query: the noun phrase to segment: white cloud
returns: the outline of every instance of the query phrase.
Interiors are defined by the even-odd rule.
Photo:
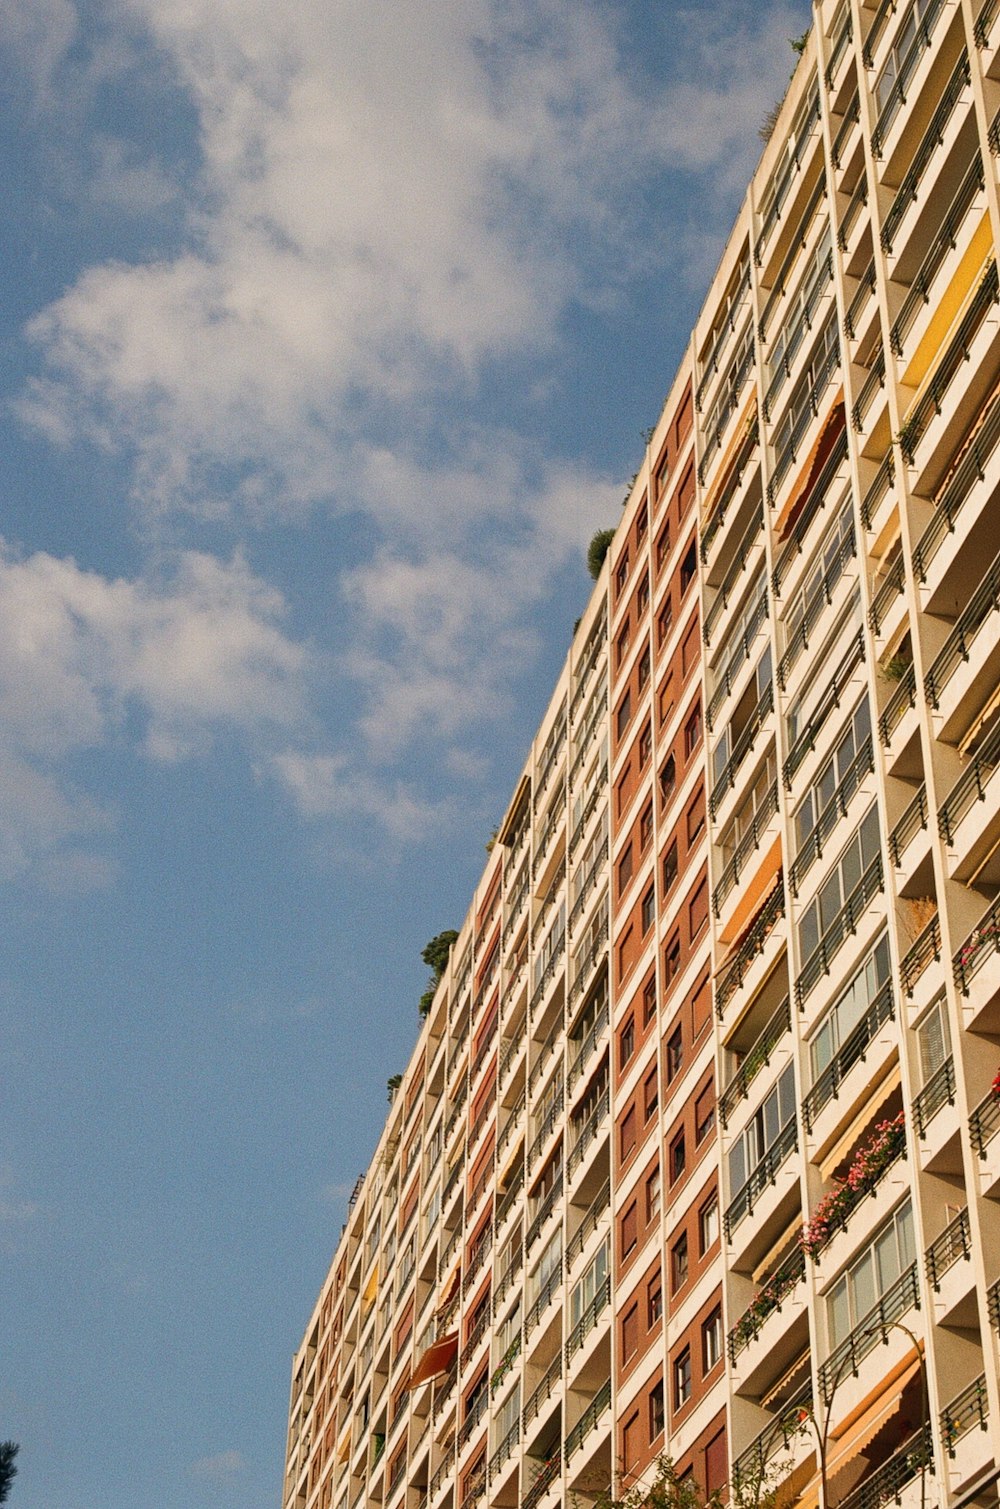
[[[291,797],[302,816],[312,819],[345,816],[359,819],[374,818],[389,836],[397,841],[410,842],[423,840],[434,826],[440,813],[440,808],[414,794],[403,782],[375,778],[344,755],[317,754],[288,750],[271,757],[271,772]]]
[[[131,725],[140,723],[142,747],[153,758],[173,760],[207,745],[221,727],[233,727],[248,735],[300,726],[305,718],[309,653],[282,630],[284,602],[237,556],[227,563],[196,551],[181,554],[167,570],[140,579],[111,579],[42,552],[21,559],[0,541],[0,875],[11,876],[108,826],[109,813],[65,778],[65,758],[128,735]],[[77,855],[60,881],[73,887],[99,880],[100,862]]]
[[[190,1476],[210,1482],[221,1483],[227,1482],[245,1472],[247,1464],[245,1458],[238,1450],[231,1449],[203,1457],[190,1464],[188,1471]]]

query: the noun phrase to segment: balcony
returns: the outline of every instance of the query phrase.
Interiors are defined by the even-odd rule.
[[[837,1509],[882,1509],[891,1502],[903,1509],[921,1509],[921,1505],[934,1503],[934,1489],[922,1481],[925,1474],[934,1474],[932,1431],[929,1423],[911,1435],[855,1489],[840,1501]]]
[[[901,553],[895,563],[881,582],[874,594],[868,617],[869,626],[876,639],[884,638],[883,630],[897,604],[901,604],[905,583],[905,562]]]
[[[564,1448],[567,1465],[571,1463],[574,1455],[597,1425],[601,1418],[610,1407],[611,1397],[611,1383],[609,1378],[600,1388],[583,1414],[567,1435]]]
[[[923,607],[933,609],[939,592],[947,597],[948,585],[945,580],[953,566],[960,566],[971,544],[981,552],[995,541],[995,519],[990,508],[1000,483],[1000,399],[999,395],[985,406],[935,503],[935,511],[913,552],[914,571],[923,589]]]
[[[863,1247],[866,1239],[909,1186],[909,1168],[905,1162],[906,1144],[905,1128],[898,1119],[887,1131],[876,1132],[874,1139],[855,1151],[852,1169],[854,1179],[838,1184],[821,1199],[803,1230],[803,1247],[821,1268],[823,1277],[839,1272],[851,1255]],[[863,1210],[863,1219],[857,1216],[859,1210]]]
[[[801,449],[803,441],[821,412],[821,401],[840,364],[839,342],[834,341],[828,353],[822,360],[813,378],[801,410],[787,439],[775,456],[772,474],[768,482],[767,493],[769,505],[774,506],[781,486],[791,466],[795,464]],[[792,396],[791,403],[796,403],[798,388]]]
[[[982,1194],[992,1196],[1000,1195],[1000,1103],[1000,1099],[991,1089],[970,1115],[969,1125],[973,1149],[978,1155],[979,1182]]]
[[[862,500],[861,509],[862,524],[868,534],[881,538],[896,507],[895,482],[895,466],[893,452],[889,450],[879,466]]]
[[[770,421],[774,412],[775,401],[795,369],[795,358],[802,349],[806,338],[816,322],[817,312],[833,279],[833,255],[831,250],[816,274],[808,295],[795,316],[794,328],[786,332],[786,338],[780,364],[771,379],[765,395],[763,409],[765,420]]]
[[[966,881],[975,876],[979,884],[996,882],[1000,875],[994,868],[984,872],[997,841],[997,820],[1000,815],[1000,780],[994,780],[1000,761],[1000,722],[979,746],[974,757],[950,791],[938,814],[939,831],[949,850],[949,874],[952,879]]]
[[[797,516],[776,559],[773,575],[773,590],[776,598],[782,595],[789,577],[797,564],[801,562],[808,537],[814,522],[823,512],[835,478],[847,458],[847,433],[845,428],[839,434],[802,510]]]
[[[808,1321],[803,1280],[805,1276],[805,1254],[798,1244],[762,1284],[747,1309],[742,1313],[729,1333],[727,1345],[734,1385],[737,1392],[757,1396],[766,1393],[769,1384],[791,1364],[808,1338]]]
[[[914,859],[910,852],[912,846],[920,835],[928,833],[928,809],[926,785],[922,783],[894,826],[889,837],[889,853],[896,871],[911,874],[914,868]],[[927,845],[921,845],[921,858]]]
[[[775,173],[770,205],[760,224],[756,241],[755,252],[756,262],[760,265],[764,248],[770,236],[779,223],[802,164],[807,157],[806,147],[820,120],[819,93],[816,89],[801,121],[794,141],[790,145],[790,150]]]
[[[592,863],[586,875],[579,884],[576,896],[569,916],[569,930],[572,935],[582,918],[588,899],[595,891],[604,873],[608,857],[608,840],[606,836],[594,856]]]
[[[852,415],[855,431],[860,437],[868,427],[868,418],[879,394],[885,392],[885,364],[884,353],[880,350],[858,391],[857,397],[852,408]]]
[[[965,1025],[977,1031],[1000,1032],[1000,972],[997,968],[996,956],[1000,948],[1000,897],[990,906],[966,938],[952,960],[956,986],[962,997]]]
[[[496,1479],[513,1456],[514,1451],[520,1440],[520,1420],[518,1419],[510,1429],[494,1453],[489,1464],[489,1474],[491,1481]]]
[[[809,719],[791,747],[784,763],[783,774],[786,789],[790,789],[796,776],[815,748],[818,736],[831,714],[839,707],[864,660],[865,648],[863,631],[859,630],[850,643]]]
[[[925,1252],[926,1273],[934,1295],[934,1314],[937,1322],[969,1329],[978,1329],[979,1321],[975,1290],[975,1278],[971,1262],[972,1244],[968,1210],[966,1206],[946,1227]]]
[[[917,734],[915,670],[911,662],[903,672],[896,686],[879,715],[878,724],[881,742],[886,755],[890,773],[900,764],[904,753]]]
[[[588,1208],[566,1251],[566,1268],[567,1274],[571,1273],[575,1264],[586,1250],[590,1237],[597,1232],[610,1207],[610,1182],[606,1180]]]
[[[562,1264],[556,1267],[543,1284],[525,1317],[524,1328],[524,1336],[526,1345],[562,1287],[563,1277]]]
[[[892,980],[886,980],[862,1018],[846,1038],[840,1048],[816,1079],[803,1102],[803,1123],[806,1131],[820,1146],[827,1143],[839,1124],[858,1110],[870,1099],[872,1088],[888,1058],[896,1052],[896,1033],[883,1031],[886,1025],[895,1021],[895,1006]],[[838,1105],[835,1116],[822,1117],[824,1109],[843,1098],[845,1105]],[[863,1082],[851,1072],[860,1064],[867,1064]]]
[[[767,947],[778,923],[785,915],[784,889],[779,871],[776,883],[760,909],[752,925],[737,948],[732,958],[728,960],[716,980],[716,1009],[719,1020],[723,1020],[730,1003],[740,993],[752,974],[763,975],[763,969],[755,969],[756,964],[774,951]]]
[[[934,993],[939,983],[938,971],[931,971],[931,966],[941,960],[941,938],[939,917],[936,913],[923,929],[901,961],[900,972],[902,988],[909,1004],[918,1010],[926,1003],[930,993]]]
[[[711,350],[705,360],[702,370],[703,374],[696,390],[695,406],[698,413],[702,412],[707,391],[721,367],[721,358],[737,327],[736,314],[740,312],[750,293],[750,269],[748,261],[739,282],[730,300],[726,316],[717,333]]]
[[[862,1364],[882,1341],[889,1346],[891,1340],[899,1340],[892,1336],[894,1324],[912,1309],[920,1307],[917,1266],[914,1262],[885,1293],[859,1324],[834,1349],[819,1368],[818,1377],[820,1395],[825,1405],[829,1406],[839,1383],[849,1370],[857,1377]],[[873,1372],[874,1379],[883,1379],[889,1366],[880,1356]],[[857,1395],[862,1398],[869,1390],[865,1383],[859,1383]],[[907,1336],[905,1345],[912,1346]]]
[[[528,1227],[525,1237],[525,1252],[529,1252],[540,1236],[546,1224],[562,1196],[563,1188],[563,1182],[561,1172],[546,1195],[542,1199]]]
[[[609,1114],[609,1091],[606,1087],[581,1126],[568,1158],[566,1175],[568,1183],[572,1184],[577,1171],[584,1166],[588,1153],[595,1144],[602,1128],[606,1124]]]
[[[584,1346],[610,1302],[610,1274],[602,1282],[593,1298],[571,1331],[565,1346],[567,1369],[574,1357]]]
[[[910,286],[891,328],[890,336],[891,346],[898,359],[903,360],[907,341],[922,312],[930,309],[935,281],[942,267],[951,263],[970,209],[986,185],[981,157],[977,152],[954,197],[939,230],[934,237]]]
[[[701,539],[701,556],[703,564],[708,568],[716,541],[721,543],[723,526],[735,507],[744,497],[744,485],[756,472],[752,465],[759,446],[759,421],[755,415],[725,481],[703,524]],[[706,633],[710,633],[709,618],[724,610],[714,602],[706,619]],[[751,522],[748,532],[752,534],[763,525],[762,511],[758,523]],[[736,554],[733,564],[737,569],[743,565]]]
[[[748,662],[758,637],[768,618],[768,604],[766,591],[764,591],[736,643],[732,646],[707,708],[706,721],[710,731],[714,729],[718,714],[730,697],[739,680],[739,673]]]
[[[726,795],[733,787],[737,773],[753,747],[759,734],[773,711],[774,705],[773,685],[769,683],[734,742],[732,752],[715,781],[710,800],[711,817],[716,820]]]
[[[609,1009],[606,1002],[601,1008],[585,1035],[576,1045],[576,1050],[569,1066],[567,1081],[568,1092],[572,1094],[573,1088],[586,1071],[599,1044],[603,1044],[609,1025]]]
[[[964,50],[955,67],[906,173],[902,180],[884,220],[881,233],[881,244],[887,255],[891,256],[902,225],[912,204],[917,201],[927,170],[944,140],[949,122],[962,95],[972,82],[968,58]],[[881,118],[873,140],[874,146],[882,122]],[[941,0],[934,0],[939,13],[942,7]],[[898,98],[894,87],[893,98]]]
[[[546,1112],[528,1151],[527,1164],[530,1173],[539,1160],[560,1120],[564,1107],[564,1094],[560,1087]]]
[[[782,690],[786,691],[788,678],[801,653],[810,647],[810,637],[834,601],[835,590],[847,571],[849,563],[856,558],[856,544],[853,528],[850,535],[844,539],[836,556],[829,564],[820,583],[818,583],[791,640],[784,651],[778,666],[778,681]]]
[[[801,883],[815,862],[823,857],[825,843],[848,812],[849,804],[860,789],[866,776],[874,773],[874,758],[872,741],[870,735],[865,740],[854,759],[818,816],[816,823],[802,842],[789,873],[792,895],[797,897]]]
[[[787,995],[777,1010],[769,1020],[756,1040],[749,1048],[742,1059],[736,1073],[719,1098],[719,1115],[723,1129],[727,1128],[731,1116],[736,1107],[747,1097],[751,1085],[759,1074],[770,1062],[774,1050],[791,1028],[790,1003]]]
[[[530,1426],[541,1413],[562,1383],[562,1357],[560,1349],[543,1376],[525,1402],[522,1412],[523,1431],[526,1437]]]
[[[948,1403],[940,1416],[941,1436],[947,1453],[950,1485],[954,1488],[967,1481],[992,1462],[993,1456],[990,1434],[989,1406],[985,1374],[974,1380]]]
[[[913,1118],[917,1133],[922,1166],[928,1171],[961,1175],[962,1160],[955,1095],[956,1088],[953,1058],[949,1057],[930,1077],[913,1102]]]
[[[793,1120],[787,1123],[767,1152],[732,1199],[725,1212],[724,1228],[727,1241],[733,1246],[736,1233],[746,1218],[757,1212],[753,1235],[755,1248],[766,1249],[772,1226],[789,1203],[798,1204],[798,1172],[790,1163],[792,1153],[798,1149],[797,1123]]]
[[[751,822],[742,835],[731,857],[725,866],[713,893],[713,913],[719,919],[723,904],[736,886],[746,865],[761,846],[766,836],[774,830],[775,825],[772,821],[778,811],[778,788],[776,780],[755,810]]]
[[[796,999],[799,1011],[804,1010],[807,998],[820,979],[829,974],[832,961],[847,938],[855,935],[872,902],[885,889],[881,857],[877,857],[868,868],[835,916],[804,964],[795,986]]]
[[[520,1509],[535,1509],[544,1499],[562,1471],[562,1461],[561,1452],[557,1451],[554,1456],[540,1467],[527,1493],[523,1495],[520,1501]]]
[[[760,1487],[777,1470],[784,1477],[814,1452],[815,1444],[811,1437],[808,1421],[813,1406],[811,1385],[808,1381],[782,1404],[780,1413],[770,1420],[745,1450],[736,1457],[732,1469],[732,1482],[738,1502],[753,1502],[753,1495],[759,1496]],[[780,1452],[791,1453],[790,1459],[774,1465],[774,1459]]]

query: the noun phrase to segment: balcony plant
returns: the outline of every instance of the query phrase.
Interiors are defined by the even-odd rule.
[[[873,1139],[858,1151],[845,1177],[822,1198],[800,1235],[800,1242],[807,1255],[815,1259],[827,1244],[838,1227],[844,1226],[848,1215],[862,1197],[872,1190],[888,1166],[901,1154],[905,1147],[905,1115],[901,1111],[896,1117],[877,1124]]]
[[[797,1284],[801,1273],[793,1270],[783,1272],[779,1270],[771,1275],[756,1293],[747,1308],[737,1321],[732,1333],[737,1350],[756,1338],[765,1320],[780,1307],[782,1301]],[[782,1268],[788,1268],[783,1262]]]
[[[1000,1100],[1000,1071],[999,1069],[991,1084],[991,1091],[995,1099]]]

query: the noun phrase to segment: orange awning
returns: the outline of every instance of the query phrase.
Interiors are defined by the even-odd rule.
[[[442,1310],[451,1302],[458,1290],[461,1276],[461,1261],[459,1261],[443,1290],[437,1308],[438,1312]]]
[[[774,888],[775,878],[781,867],[782,859],[782,840],[779,834],[744,890],[740,900],[720,936],[720,941],[727,946],[746,930],[764,901]]]
[[[720,493],[724,490],[740,452],[747,438],[747,426],[751,418],[756,415],[757,396],[754,390],[740,414],[733,438],[716,470],[716,478],[704,501],[702,511],[702,521],[708,520],[715,509]]]
[[[459,1341],[458,1331],[454,1331],[441,1338],[426,1349],[417,1363],[410,1376],[408,1386],[411,1390],[417,1386],[446,1371],[457,1354]]]
[[[808,499],[810,493],[846,422],[843,386],[837,390],[830,410],[820,430],[819,434],[774,526],[776,538],[781,540],[792,526]]]
[[[752,911],[747,915],[739,932],[734,935],[720,966],[723,970],[727,962],[734,954],[751,929],[764,904],[783,880],[783,870],[779,864],[778,870],[770,875],[762,890],[757,894]]]

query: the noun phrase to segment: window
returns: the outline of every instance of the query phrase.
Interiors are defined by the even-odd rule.
[[[915,1260],[915,1250],[911,1204],[908,1199],[881,1229],[863,1254],[855,1260],[834,1286],[827,1299],[827,1313],[831,1347],[838,1345],[869,1313],[878,1301]]]
[[[572,1327],[576,1326],[588,1308],[595,1300],[607,1281],[608,1271],[608,1245],[606,1241],[598,1251],[582,1277],[571,1292],[570,1312],[570,1322]]]
[[[885,108],[896,84],[908,63],[908,55],[918,35],[918,26],[922,34],[926,29],[923,23],[925,14],[930,6],[930,0],[914,0],[894,37],[887,59],[879,75],[875,88],[875,95],[880,113]]]
[[[671,1083],[680,1072],[683,1065],[683,1035],[682,1028],[679,1024],[667,1041],[665,1054],[667,1083]]]
[[[659,778],[659,784],[661,799],[664,803],[669,800],[676,782],[676,770],[674,757],[671,753],[661,770]]]
[[[742,1191],[748,1179],[795,1116],[794,1066],[788,1065],[773,1088],[754,1114],[744,1131],[734,1142],[728,1154],[730,1189],[733,1194]]]
[[[645,1190],[645,1209],[647,1226],[659,1217],[661,1205],[661,1183],[659,1167],[653,1171],[646,1181]]]
[[[950,1056],[950,1034],[944,1001],[942,997],[934,1003],[916,1030],[920,1057],[921,1083],[926,1084]]]
[[[625,658],[629,647],[631,635],[631,625],[629,620],[627,620],[619,634],[616,644],[616,663],[620,667]]]
[[[647,934],[652,927],[655,916],[655,887],[651,885],[643,898],[641,915],[643,935]]]
[[[815,836],[818,825],[836,799],[839,803],[841,812],[856,789],[864,772],[854,771],[852,779],[849,774],[859,752],[870,741],[871,723],[869,702],[866,696],[859,704],[839,736],[833,753],[823,766],[794,816],[797,852],[801,853]],[[849,789],[844,788],[845,779],[850,781]]]
[[[686,816],[687,822],[687,834],[689,847],[695,843],[704,826],[705,816],[704,790],[700,787],[693,800],[688,807]]]
[[[688,1239],[685,1231],[671,1249],[671,1286],[672,1292],[677,1292],[687,1281],[689,1272],[688,1251]]]
[[[787,648],[800,637],[803,647],[808,645],[808,622],[822,602],[829,601],[832,589],[842,574],[846,560],[854,547],[853,507],[848,500],[827,531],[802,585],[789,602],[783,617],[784,643]]]
[[[644,1080],[643,1092],[645,1120],[649,1120],[657,1108],[658,1102],[658,1070],[655,1064]]]
[[[659,1270],[649,1282],[647,1289],[647,1329],[650,1330],[661,1320],[663,1312],[662,1285],[662,1278]]]
[[[656,1015],[656,982],[655,973],[649,977],[643,989],[643,1026],[648,1027]]]
[[[643,502],[637,514],[635,524],[635,537],[637,543],[641,543],[644,539],[646,535],[648,527],[648,511],[646,502]]]
[[[657,620],[657,640],[658,648],[662,646],[673,626],[673,609],[672,600],[668,596],[660,610]],[[667,715],[661,712],[661,716],[665,717]]]
[[[636,1120],[634,1107],[630,1107],[623,1120],[620,1127],[620,1159],[623,1164],[636,1146]]]
[[[715,1117],[715,1101],[714,1084],[710,1083],[698,1096],[695,1103],[695,1142],[698,1146],[708,1137],[714,1125]]]
[[[684,739],[685,758],[689,760],[701,741],[701,708],[697,706],[685,724]]]
[[[504,1442],[519,1420],[521,1399],[520,1385],[518,1382],[504,1401],[495,1415],[494,1424],[494,1444],[497,1448]]]
[[[637,1409],[624,1424],[622,1438],[622,1451],[623,1467],[626,1473],[630,1472],[639,1460],[640,1442],[640,1425],[639,1412]]]
[[[648,573],[644,573],[639,585],[636,596],[637,613],[641,615],[645,613],[648,608],[650,596],[649,578]]]
[[[682,561],[680,569],[680,583],[682,596],[688,589],[696,576],[697,566],[696,545],[693,539]]]
[[[629,558],[627,548],[623,553],[619,561],[616,571],[616,595],[620,595],[624,588],[627,582],[629,570]]]
[[[638,1349],[639,1337],[638,1303],[633,1303],[622,1319],[621,1331],[622,1359],[623,1363],[628,1362]]]
[[[640,692],[645,688],[649,681],[651,665],[650,652],[648,644],[639,659],[637,667],[637,685]]]
[[[637,1207],[634,1200],[624,1214],[621,1220],[621,1248],[623,1261],[635,1247],[637,1240]]]
[[[664,967],[665,980],[668,985],[677,975],[680,971],[680,945],[679,934],[675,933],[666,948],[664,955]]]
[[[703,1324],[701,1329],[703,1373],[707,1375],[722,1360],[723,1329],[721,1309],[717,1307]]]
[[[880,853],[879,826],[877,808],[873,805],[844,849],[836,865],[821,887],[817,895],[804,912],[799,925],[799,943],[802,960],[808,961],[830,929],[848,898],[855,892],[868,868],[873,865]]]
[[[648,1396],[649,1422],[649,1435],[651,1443],[665,1430],[665,1413],[664,1388],[662,1379],[653,1386]]]
[[[643,729],[638,742],[638,761],[640,770],[644,769],[650,760],[652,752],[652,738],[651,725],[648,721]]]
[[[624,892],[631,880],[633,871],[633,852],[631,843],[628,843],[618,862],[618,890],[620,895]]]
[[[689,937],[694,940],[707,924],[709,911],[708,884],[706,877],[698,887],[690,901],[688,909],[688,915]]]
[[[810,1057],[812,1077],[814,1083],[862,1021],[890,974],[888,939],[884,934],[872,950],[845,990],[824,1018],[810,1044]]]
[[[674,1409],[680,1409],[690,1400],[692,1377],[690,1347],[686,1347],[674,1361]]]
[[[619,1035],[619,1070],[623,1069],[631,1059],[635,1048],[635,1040],[634,1017],[630,1016],[621,1029]]]
[[[675,1137],[670,1145],[669,1154],[669,1165],[670,1183],[674,1185],[683,1175],[686,1168],[686,1149],[685,1134],[682,1129]]]
[[[618,739],[622,737],[632,717],[630,691],[627,691],[618,709],[616,726]]]
[[[700,1255],[704,1256],[707,1252],[719,1239],[719,1208],[717,1195],[713,1195],[701,1208],[699,1212],[699,1239]]]
[[[644,809],[640,819],[640,849],[644,853],[652,839],[653,827],[653,811],[651,800]]]
[[[678,871],[678,852],[676,839],[669,847],[662,861],[662,881],[664,893],[669,891],[677,877]]]
[[[683,639],[681,649],[681,666],[682,676],[686,677],[694,666],[700,663],[701,655],[701,638],[699,622],[696,616],[692,619]]]
[[[661,529],[656,542],[656,567],[657,571],[661,570],[670,552],[671,540],[669,522]]]

